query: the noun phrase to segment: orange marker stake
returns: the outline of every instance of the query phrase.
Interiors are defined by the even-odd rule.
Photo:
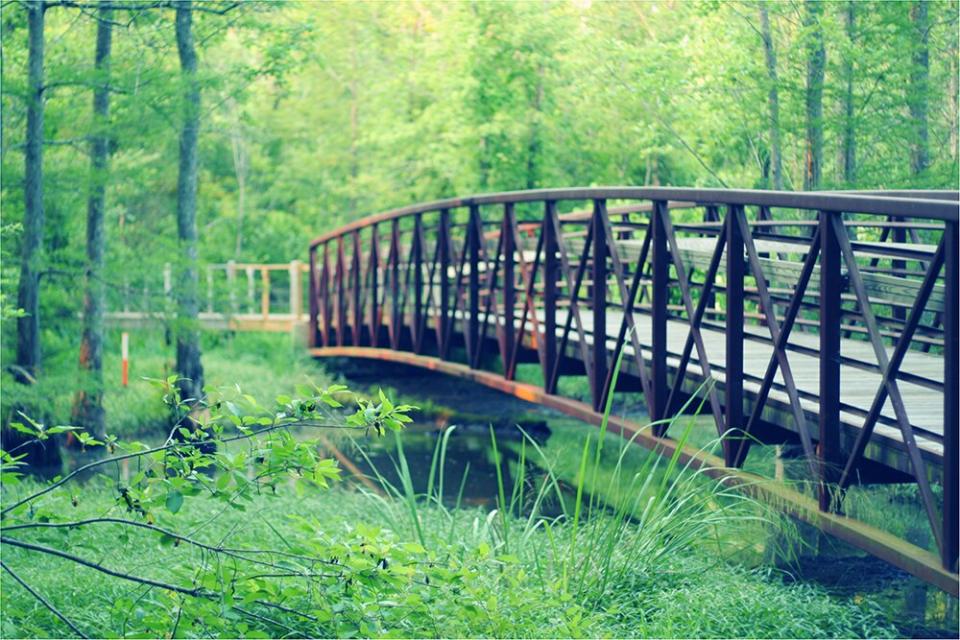
[[[127,332],[123,332],[121,340],[122,356],[122,372],[121,374],[122,378],[121,382],[123,387],[128,387],[128,379],[129,367],[128,354],[129,338]]]

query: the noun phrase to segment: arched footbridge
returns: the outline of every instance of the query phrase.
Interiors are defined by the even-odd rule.
[[[400,362],[461,376],[598,424],[610,393],[641,393],[651,419],[666,421],[698,390],[722,440],[722,456],[685,448],[683,458],[818,527],[956,595],[958,543],[958,260],[958,193],[950,192],[801,193],[739,190],[623,187],[537,190],[480,195],[419,204],[358,220],[311,241],[308,337],[313,355],[360,357]],[[845,490],[855,483],[913,482],[936,549],[928,550],[843,514]],[[793,443],[802,454],[817,490],[806,494],[741,470],[755,443]],[[677,446],[665,421],[636,437],[647,448],[671,453]],[[586,400],[562,393],[571,377],[586,379]],[[629,435],[640,430],[640,423],[614,416],[610,425]],[[518,366],[525,364],[524,377],[533,382],[517,382]],[[612,374],[622,354],[620,376]]]

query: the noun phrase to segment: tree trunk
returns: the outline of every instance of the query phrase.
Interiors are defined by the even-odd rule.
[[[760,2],[759,7],[760,21],[769,86],[768,97],[770,148],[770,168],[773,179],[773,188],[781,191],[784,187],[782,169],[782,154],[780,136],[778,81],[776,50],[774,45],[767,6],[765,2]]]
[[[844,63],[844,73],[846,81],[844,100],[843,145],[843,181],[848,186],[856,186],[856,135],[854,99],[854,52],[857,46],[856,27],[856,1],[848,0],[845,15],[845,26],[849,50]]]
[[[203,372],[199,339],[198,312],[198,269],[196,208],[198,171],[198,143],[200,108],[200,91],[196,74],[197,60],[192,30],[192,3],[188,0],[176,4],[176,36],[184,90],[183,98],[182,125],[179,141],[179,158],[177,196],[177,224],[181,256],[176,287],[178,312],[176,345],[177,349],[177,372],[181,378],[178,384],[183,399],[195,401],[203,397]]]
[[[98,7],[98,23],[95,56],[96,82],[93,94],[94,130],[90,145],[90,188],[87,207],[87,247],[86,290],[84,304],[83,329],[80,348],[80,369],[86,373],[83,387],[78,396],[75,416],[78,422],[97,438],[105,436],[105,416],[102,404],[103,390],[103,373],[102,368],[104,293],[103,274],[105,247],[104,218],[109,156],[109,138],[110,60],[112,32],[112,10],[109,5],[103,4]]]
[[[248,162],[246,147],[243,134],[243,127],[238,108],[235,102],[232,98],[229,102],[233,118],[231,134],[231,147],[237,185],[237,217],[235,251],[234,258],[239,261],[242,251],[245,212],[246,190],[246,182]]]
[[[21,271],[18,288],[18,307],[26,313],[17,319],[17,330],[16,379],[22,383],[28,383],[38,375],[41,359],[39,309],[39,295],[40,273],[43,260],[44,205],[43,201],[44,73],[44,21],[45,3],[41,0],[31,0],[25,4],[28,17],[28,103],[25,158],[25,211],[24,216]]]
[[[911,148],[911,169],[914,174],[920,174],[928,168],[930,163],[929,150],[928,115],[929,89],[929,26],[928,5],[926,0],[919,0],[911,6],[911,18],[917,39],[914,46],[910,79],[910,94],[909,103],[911,120],[914,132]]]
[[[805,0],[804,24],[807,43],[807,67],[806,90],[806,150],[804,184],[804,190],[815,190],[820,186],[823,151],[823,120],[822,97],[826,56],[822,29],[820,21],[823,8],[818,0]]]
[[[541,65],[537,71],[537,82],[534,92],[531,112],[530,135],[527,152],[526,181],[526,189],[532,189],[537,188],[541,182],[540,156],[542,152],[542,145],[540,128],[542,116],[542,106],[544,90],[543,78],[544,70]]]

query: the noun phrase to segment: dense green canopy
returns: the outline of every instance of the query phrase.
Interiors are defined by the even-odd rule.
[[[360,215],[413,202],[481,191],[604,184],[816,188],[954,188],[958,180],[957,2],[667,2],[605,3],[577,2],[197,3],[193,10],[201,99],[197,215],[199,262],[282,261],[305,257],[306,238]],[[178,143],[186,94],[174,26],[175,2],[113,2],[109,79],[94,67],[98,4],[47,2],[44,36],[43,247],[38,259],[44,331],[67,331],[65,348],[78,337],[69,321],[83,308],[87,206],[93,184],[105,183],[107,300],[160,283],[164,262],[177,262]],[[24,232],[24,155],[29,101],[27,3],[5,3],[2,21],[3,306],[7,315],[14,304]],[[91,140],[99,134],[109,140],[109,168],[91,171]],[[92,106],[93,90],[110,85],[109,117],[96,118]],[[13,322],[4,322],[5,359],[12,348]]]

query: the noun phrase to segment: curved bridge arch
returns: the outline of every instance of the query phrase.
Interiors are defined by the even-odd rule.
[[[466,377],[595,422],[610,393],[633,391],[642,394],[652,420],[669,417],[708,379],[707,405],[723,443],[723,458],[687,453],[699,464],[748,485],[756,479],[741,471],[752,441],[798,443],[819,489],[816,501],[781,487],[758,491],[785,509],[953,593],[957,594],[958,384],[958,193],[950,192],[816,193],[635,187],[534,190],[480,195],[415,205],[357,220],[310,242],[310,345],[314,356],[356,356],[401,361]],[[934,554],[839,514],[845,487],[856,481],[916,481],[938,553]],[[563,377],[584,377],[590,389],[586,403],[557,394]],[[662,426],[639,441],[655,450],[674,446]],[[538,384],[516,383],[518,367],[527,362],[537,373]],[[624,369],[615,383],[611,370],[621,353]],[[932,487],[943,486],[942,502]],[[637,426],[621,420],[625,432]]]

